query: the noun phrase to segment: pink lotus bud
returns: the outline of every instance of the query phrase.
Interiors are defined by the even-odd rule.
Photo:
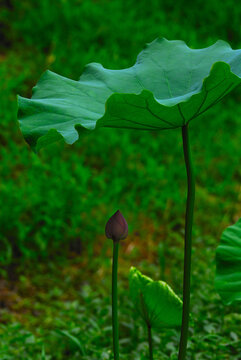
[[[106,225],[105,229],[105,233],[108,239],[109,238],[110,238],[114,241],[124,240],[127,237],[128,233],[128,225],[125,219],[119,210],[118,210],[115,214],[111,216]]]

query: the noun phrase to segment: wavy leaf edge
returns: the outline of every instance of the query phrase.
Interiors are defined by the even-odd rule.
[[[92,126],[86,127],[80,123],[73,126],[76,132],[76,137],[74,141],[69,141],[63,136],[59,130],[54,127],[48,130],[48,132],[37,139],[36,146],[32,148],[35,152],[39,152],[44,147],[57,141],[63,140],[66,144],[71,145],[80,139],[82,135],[78,129],[90,131],[103,127],[108,127],[125,128],[125,126],[110,126],[101,124],[108,113],[112,100],[117,97],[122,96],[131,96],[142,97],[150,99],[158,106],[169,107],[173,107],[177,106],[180,114],[183,118],[183,126],[199,116],[208,109],[206,109],[202,112],[200,112],[202,105],[198,110],[196,114],[187,120],[183,116],[181,108],[181,104],[187,103],[189,101],[194,97],[201,94],[206,91],[206,84],[212,75],[224,66],[226,74],[231,76],[238,80],[239,84],[234,85],[234,88],[241,84],[241,77],[231,71],[231,66],[227,62],[221,61],[216,61],[211,66],[208,76],[204,77],[203,79],[201,88],[194,91],[172,99],[170,100],[181,98],[181,100],[175,104],[161,104],[150,90],[144,89],[138,93],[128,93],[114,92],[108,97],[105,103],[105,112]],[[214,47],[221,43],[230,50],[233,50],[229,43],[223,40],[218,40],[213,44],[205,48],[197,49],[192,49],[182,40],[168,40],[164,38],[158,38],[151,42],[146,44],[141,52],[139,53],[133,66],[128,68],[118,69],[119,70],[124,70],[129,69],[137,65],[140,57],[142,53],[156,42],[166,41],[170,43],[177,43],[185,45],[188,49],[196,51],[198,50],[202,50]],[[102,64],[93,62],[86,65],[85,66],[79,80],[70,80],[76,82],[81,81],[81,78],[86,75],[88,68],[94,65],[102,68],[105,70],[109,70],[116,71],[111,69],[105,68]],[[46,70],[40,77],[38,81],[32,90],[32,98],[36,89],[44,78],[48,73],[57,74],[60,78],[69,79],[50,70]],[[19,119],[21,99],[26,99],[23,97],[17,94],[18,112],[18,121],[21,130],[21,125],[24,120]],[[178,128],[182,126],[169,126],[165,129],[155,128],[149,128],[137,129],[140,130],[165,130]],[[232,90],[230,85],[229,89],[212,105],[217,103]],[[52,138],[55,141],[48,141]],[[128,125],[127,129],[131,129]],[[222,81],[223,81],[227,78],[225,77]],[[189,97],[188,94],[192,94]],[[186,98],[183,98],[186,94]]]

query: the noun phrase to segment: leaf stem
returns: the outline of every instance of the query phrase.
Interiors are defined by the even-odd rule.
[[[118,325],[118,313],[117,292],[117,282],[118,262],[118,255],[119,241],[113,241],[113,253],[112,274],[112,320],[113,338],[113,342],[114,360],[119,360],[119,344]]]
[[[179,348],[178,360],[184,360],[186,356],[186,352],[188,336],[189,315],[190,299],[191,265],[192,239],[192,231],[193,215],[195,196],[195,184],[194,171],[192,163],[189,136],[188,127],[188,123],[182,127],[183,149],[187,175],[188,188],[187,193],[186,213],[185,224],[185,239],[184,262],[183,287],[183,307],[182,320],[181,335],[180,339]]]
[[[148,323],[147,327],[148,329],[148,335],[149,351],[149,356],[150,360],[153,360],[153,351],[152,338],[151,327]]]

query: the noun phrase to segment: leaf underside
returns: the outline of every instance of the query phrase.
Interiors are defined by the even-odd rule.
[[[36,150],[63,138],[67,144],[73,144],[83,132],[101,127],[125,128],[143,130],[161,130],[181,127],[207,110],[218,102],[241,82],[241,50],[233,50],[226,42],[219,40],[211,46],[203,49],[191,49],[183,41],[177,40],[169,41],[164,38],[159,38],[146,45],[144,50],[138,55],[136,63],[130,68],[118,70],[105,69],[101,64],[93,63],[86,66],[78,82],[46,70],[33,90],[32,99],[18,97],[19,110],[18,114],[21,130],[27,142]]]
[[[132,267],[129,274],[130,294],[131,298],[136,308],[148,326],[150,326],[158,330],[165,328],[180,326],[182,319],[182,302],[178,296],[174,292],[169,285],[162,281],[154,281],[140,272],[136,268]]]
[[[217,249],[216,254],[216,269],[215,286],[224,303],[228,305],[233,303],[237,301],[241,301],[241,217],[237,223],[227,228],[223,233],[221,239],[220,244]]]

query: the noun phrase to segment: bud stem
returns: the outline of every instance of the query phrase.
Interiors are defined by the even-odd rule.
[[[112,274],[112,320],[113,338],[113,342],[114,360],[119,360],[119,344],[118,325],[118,313],[117,292],[117,282],[118,262],[118,255],[119,241],[113,241],[113,253]]]

